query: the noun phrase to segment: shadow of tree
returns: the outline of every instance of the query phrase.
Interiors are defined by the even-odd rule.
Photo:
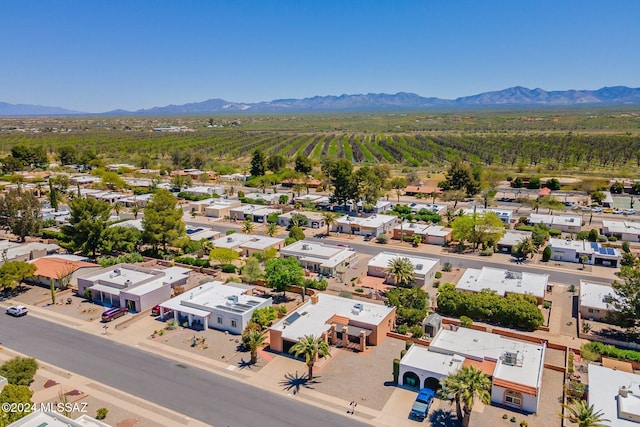
[[[316,377],[309,382],[307,374],[300,375],[298,371],[294,373],[289,373],[285,374],[285,379],[282,381],[280,381],[280,385],[283,386],[283,390],[290,391],[295,395],[299,392],[301,388],[314,389],[313,385],[319,383],[318,378],[320,377]]]
[[[429,421],[433,427],[457,427],[460,425],[458,421],[456,416],[450,411],[442,409],[434,410],[429,417]]]
[[[238,367],[242,370],[242,369],[249,368],[254,365],[249,358],[248,362],[243,359],[245,358],[241,358],[240,361],[237,362]]]

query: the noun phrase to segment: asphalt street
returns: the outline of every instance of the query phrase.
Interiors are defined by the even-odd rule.
[[[3,346],[134,395],[214,426],[246,427],[259,426],[263,427],[302,426],[315,427],[338,426],[363,426],[367,425],[353,419],[309,405],[296,398],[282,396],[187,365],[70,328],[29,316],[14,318],[1,314],[0,319],[0,342]]]

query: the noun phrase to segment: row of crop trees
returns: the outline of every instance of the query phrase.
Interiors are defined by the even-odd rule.
[[[640,139],[637,135],[625,134],[521,133],[511,134],[497,133],[493,134],[387,133],[383,134],[337,133],[330,134],[307,132],[248,131],[235,128],[215,131],[200,131],[172,134],[131,131],[48,133],[10,133],[4,136],[4,147],[9,150],[15,146],[36,147],[49,155],[70,163],[91,155],[114,159],[137,159],[144,164],[149,159],[154,163],[175,160],[175,153],[190,153],[180,164],[185,167],[192,167],[187,158],[203,159],[204,163],[226,159],[244,159],[256,148],[268,154],[278,154],[290,157],[301,154],[316,160],[326,157],[346,158],[356,162],[377,162],[400,163],[417,166],[448,161],[457,158],[481,163],[514,166],[521,162],[535,166],[550,160],[565,168],[587,166],[617,167],[629,164],[640,165]],[[75,147],[71,156],[59,154],[70,147]]]

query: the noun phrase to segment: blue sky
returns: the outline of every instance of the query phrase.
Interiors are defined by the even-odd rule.
[[[241,102],[340,94],[413,92],[423,96],[454,98],[518,85],[549,90],[590,89],[616,85],[640,87],[640,1],[542,0],[478,0],[352,1],[348,0],[246,1],[81,0],[73,1],[1,0],[0,5],[0,101],[57,106],[88,112],[101,112],[117,108],[134,109],[202,101],[212,97]]]

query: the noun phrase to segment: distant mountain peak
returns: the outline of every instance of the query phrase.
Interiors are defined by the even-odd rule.
[[[233,102],[218,98],[178,105],[169,105],[133,111],[115,110],[104,113],[102,115],[168,115],[211,114],[236,112],[269,113],[279,112],[283,113],[314,112],[416,111],[433,109],[511,107],[529,107],[533,106],[566,107],[581,105],[599,105],[603,106],[622,105],[640,105],[640,89],[623,86],[604,87],[597,90],[579,90],[547,91],[541,88],[530,89],[522,86],[514,86],[503,90],[486,92],[471,96],[462,97],[452,100],[421,96],[411,92],[351,94],[316,96],[300,99],[289,98],[255,103]],[[15,105],[0,102],[0,116],[63,115],[87,114],[61,108],[19,104]]]

